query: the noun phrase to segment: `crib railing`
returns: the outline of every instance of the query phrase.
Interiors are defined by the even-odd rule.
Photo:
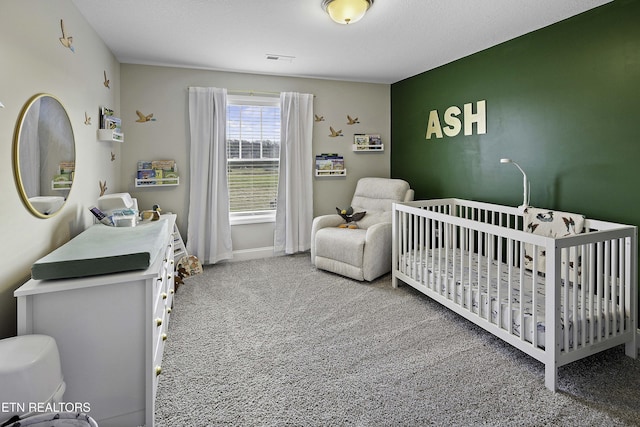
[[[413,286],[510,343],[546,363],[552,358],[555,367],[583,357],[605,342],[611,346],[627,341],[632,333],[635,347],[637,282],[636,259],[637,228],[600,221],[586,220],[586,233],[556,239],[524,232],[522,213],[516,208],[456,199],[442,199],[395,204],[393,223],[393,287],[399,279]],[[530,245],[532,258],[525,269],[525,245]],[[543,249],[545,259],[538,260],[539,249]]]

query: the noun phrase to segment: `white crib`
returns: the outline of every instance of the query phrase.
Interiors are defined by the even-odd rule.
[[[545,364],[545,386],[552,391],[556,391],[558,367],[624,343],[626,355],[637,358],[637,227],[589,219],[584,220],[584,233],[558,238],[552,238],[524,231],[523,213],[517,208],[457,199],[440,199],[393,204],[393,233],[392,274],[393,287],[397,287],[399,280],[406,283],[512,345]],[[526,251],[530,259],[525,263],[526,247],[535,249]]]

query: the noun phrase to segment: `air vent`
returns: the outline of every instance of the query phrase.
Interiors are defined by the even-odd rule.
[[[296,58],[293,56],[282,55],[274,54],[266,54],[266,58],[267,60],[283,62],[287,62],[291,63]]]

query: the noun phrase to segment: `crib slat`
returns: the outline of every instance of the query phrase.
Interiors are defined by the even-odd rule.
[[[604,296],[604,282],[603,284],[604,279],[603,264],[604,242],[598,242],[597,270],[597,307],[596,312],[597,328],[596,332],[597,334],[597,338],[596,342],[602,340],[602,333],[603,329],[602,325],[603,317],[602,319],[603,311],[602,303]]]
[[[464,287],[462,290],[466,301],[466,305],[467,309],[472,310],[471,286],[472,280],[472,266],[473,262],[472,257],[472,253],[474,245],[474,231],[470,229],[469,232],[469,238],[468,259],[468,264],[467,268],[468,276],[468,280],[469,286],[466,293]]]
[[[520,325],[520,338],[523,342],[526,336],[525,329],[525,322],[524,318],[525,310],[524,301],[525,283],[524,268],[521,267],[519,277],[519,303]],[[524,266],[524,242],[520,241],[519,256],[519,262],[520,266]],[[534,245],[534,267],[537,260],[537,252]]]
[[[450,294],[451,284],[449,279],[450,257],[450,237],[449,237],[451,225],[441,222],[440,227],[442,228],[445,259],[444,263],[445,265],[445,291],[448,298]]]
[[[612,313],[613,317],[611,323],[611,332],[614,336],[618,334],[618,320],[619,308],[622,304],[618,300],[618,258],[620,247],[620,241],[616,239],[613,242],[613,248],[612,246],[613,253],[611,259],[611,303],[613,312]]]
[[[588,271],[590,276],[590,287],[589,292],[591,301],[589,306],[590,314],[589,312],[590,324],[590,343],[592,344],[597,341],[598,328],[599,322],[597,322],[598,310],[598,265],[597,257],[598,251],[598,243],[590,243],[590,251],[589,258],[590,262]]]
[[[501,284],[502,274],[501,268],[503,264],[502,251],[503,241],[501,237],[497,237],[497,269],[496,273],[497,279],[497,310],[496,323],[498,327],[502,328],[502,288]],[[501,224],[502,218],[500,215],[499,220]]]
[[[510,334],[514,334],[513,325],[513,277],[514,255],[514,247],[515,243],[513,239],[507,237],[507,249],[508,271],[507,275],[508,279],[508,287],[507,291],[508,293],[507,316],[507,324],[508,330]]]
[[[610,292],[612,284],[611,283],[611,241],[609,240],[605,242],[604,273],[604,309],[605,313],[604,320],[605,324],[604,331],[604,338],[609,337],[610,331]]]
[[[581,328],[580,341],[582,346],[586,346],[587,314],[587,292],[588,284],[586,275],[587,273],[581,271],[582,262],[581,260],[586,257],[587,245],[581,245],[579,258],[576,258],[574,266],[576,277],[580,277],[580,288],[581,292],[580,299],[581,303],[580,312],[580,318],[582,322]],[[580,276],[577,274],[580,273]]]
[[[579,286],[577,276],[577,269],[575,268],[571,271],[571,259],[577,260],[578,255],[577,250],[579,248],[575,247],[566,248],[567,252],[566,264],[567,278],[565,286],[570,287],[571,285],[572,303],[573,339],[573,348],[576,349],[580,346],[578,340],[578,328],[581,317],[578,316],[579,310],[578,300]],[[574,258],[570,257],[573,251]],[[573,278],[569,277],[573,274]]]
[[[562,288],[561,305],[562,309],[563,327],[562,331],[563,339],[564,351],[567,352],[569,351],[569,338],[570,334],[569,327],[569,315],[570,299],[569,294],[568,271],[568,265],[566,262],[564,266],[561,263],[561,277],[564,278],[565,282],[564,286]],[[562,258],[562,252],[566,253],[566,248],[563,248],[558,255]]]
[[[456,265],[458,246],[458,238],[459,226],[455,225],[452,231],[452,252],[451,256],[452,274],[451,284],[452,290],[452,295],[451,299],[456,302],[456,292],[457,275],[458,269]]]
[[[625,290],[627,281],[626,278],[626,262],[627,256],[626,239],[620,239],[619,242],[620,246],[619,257],[619,276],[618,287],[619,291],[618,308],[619,314],[618,323],[618,327],[620,334],[626,331],[625,323],[626,315],[626,290]]]

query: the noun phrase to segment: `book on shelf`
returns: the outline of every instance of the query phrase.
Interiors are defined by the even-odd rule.
[[[114,115],[114,111],[106,106],[103,106],[99,108],[99,128],[102,129],[108,129],[105,125],[105,118],[109,116],[113,116]]]
[[[178,184],[178,177],[177,166],[175,160],[155,160],[151,161],[138,161],[137,166],[137,179],[143,181],[139,184]]]
[[[354,143],[357,145],[368,145],[369,143],[369,136],[365,134],[354,134]]]
[[[379,134],[375,134],[371,135],[368,135],[368,144],[372,146],[378,146],[382,145],[381,138]]]
[[[107,107],[100,107],[99,116],[99,129],[105,129],[112,130],[116,134],[122,134],[121,119],[113,115],[115,111]]]
[[[161,182],[164,184],[177,184],[178,182],[178,174],[175,172],[165,172],[164,175],[164,180]]]
[[[340,170],[344,169],[344,158],[336,153],[323,153],[319,155],[316,155],[315,164],[317,170]]]
[[[55,174],[52,180],[52,188],[57,189],[64,189],[71,188],[72,180],[71,174],[69,173],[64,173],[60,174]]]
[[[381,138],[379,134],[354,134],[354,144],[361,146],[378,146],[382,145]]]
[[[75,162],[71,161],[67,162],[61,162],[59,165],[59,173],[62,174],[70,174],[75,171]]]
[[[152,169],[156,169],[168,171],[175,171],[176,165],[176,164],[174,160],[153,160],[151,163]]]
[[[103,125],[104,125],[103,129],[108,129],[112,130],[117,133],[121,133],[121,119],[113,116],[105,116],[103,121]]]

